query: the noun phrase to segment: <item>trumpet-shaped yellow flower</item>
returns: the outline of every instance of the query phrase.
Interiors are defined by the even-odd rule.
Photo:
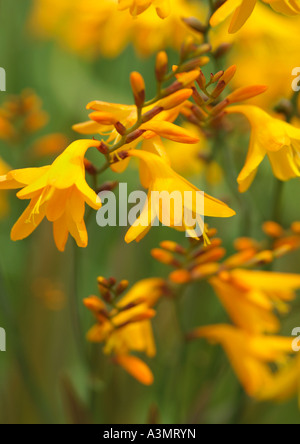
[[[257,0],[227,0],[213,15],[210,22],[212,26],[216,26],[223,21],[232,14],[231,22],[229,28],[229,33],[234,33],[240,30],[252,13],[256,5]],[[288,15],[295,15],[300,13],[300,2],[297,0],[263,0],[264,2],[269,4],[276,11]]]
[[[273,312],[275,308],[279,311],[286,313],[288,309],[286,302],[293,300],[295,297],[295,290],[300,288],[300,275],[270,272],[265,272],[250,270],[236,269],[229,272],[213,278],[210,281],[218,296],[234,323],[239,327],[251,333],[257,334],[264,333],[273,333],[278,332],[280,325],[279,321]]]
[[[245,192],[251,185],[256,175],[259,166],[267,154],[275,176],[280,180],[285,181],[300,176],[300,129],[293,126],[281,120],[272,117],[258,107],[248,105],[232,106],[226,110],[229,114],[240,113],[246,116],[250,123],[252,128],[250,143],[249,149],[245,165],[238,178],[239,188],[241,192]]]
[[[171,6],[170,4],[170,0],[118,0],[119,6],[119,10],[124,10],[129,9],[131,14],[135,16],[139,15],[144,12],[152,5],[155,7],[158,16],[163,19],[169,15]]]
[[[16,194],[19,199],[31,199],[30,204],[13,227],[10,238],[15,241],[26,238],[35,230],[45,217],[53,224],[54,239],[59,250],[64,251],[69,232],[76,241],[79,247],[87,247],[88,237],[84,221],[85,203],[95,209],[99,209],[101,205],[99,198],[89,186],[85,180],[84,156],[89,147],[99,147],[99,142],[91,140],[78,140],[73,143],[56,159],[52,165],[39,168],[30,168],[11,171],[5,175],[0,177],[0,189],[23,189]]]
[[[137,157],[140,161],[140,172],[142,185],[149,190],[148,199],[140,216],[128,231],[125,238],[128,243],[134,240],[139,241],[147,234],[155,220],[158,219],[165,224],[164,212],[162,208],[162,202],[152,204],[153,192],[159,193],[166,193],[171,197],[173,192],[179,193],[181,200],[178,207],[176,197],[173,207],[171,204],[168,216],[168,225],[180,231],[188,231],[192,237],[198,237],[195,234],[195,225],[190,227],[190,222],[186,220],[186,211],[191,212],[201,228],[203,225],[203,216],[218,217],[231,217],[236,213],[222,202],[212,197],[205,194],[201,197],[202,202],[201,209],[197,205],[197,195],[200,191],[194,186],[182,177],[173,171],[167,162],[159,156],[150,152],[133,150],[128,153],[130,157]],[[191,198],[186,200],[186,193],[190,192]]]
[[[287,362],[289,355],[293,353],[292,346],[292,338],[276,336],[268,336],[257,334],[251,334],[241,329],[225,324],[213,325],[196,329],[191,334],[191,338],[198,338],[203,337],[214,343],[221,344],[224,349],[237,376],[247,393],[251,396],[257,397],[264,389],[268,384],[272,376],[271,370],[268,364],[281,364]]]

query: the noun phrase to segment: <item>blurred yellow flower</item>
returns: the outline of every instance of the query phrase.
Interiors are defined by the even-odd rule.
[[[290,124],[284,121],[272,117],[258,107],[247,105],[229,107],[226,112],[230,114],[237,113],[241,113],[248,119],[251,125],[252,129],[249,149],[245,165],[238,178],[239,188],[240,192],[245,192],[251,185],[256,175],[259,166],[267,154],[275,176],[280,180],[285,181],[300,176],[300,129],[294,127]]]
[[[279,321],[273,312],[275,308],[285,313],[289,310],[286,302],[293,300],[295,297],[295,290],[300,288],[300,275],[249,270],[236,269],[227,273],[222,273],[218,276],[211,279],[210,282],[235,325],[251,333],[257,334],[264,333],[274,333],[279,331],[280,325]]]
[[[211,26],[216,26],[227,18],[233,14],[229,28],[229,33],[235,33],[241,29],[252,13],[256,5],[257,0],[226,0],[224,4],[214,13],[210,21]],[[300,4],[299,0],[263,0],[265,3],[270,4],[273,9],[278,12],[288,15],[295,15],[300,13]]]
[[[135,18],[131,16],[129,11],[118,11],[117,0],[35,0],[29,26],[33,33],[42,38],[53,38],[72,51],[86,58],[94,58],[100,55],[108,57],[115,57],[123,51],[129,43],[132,43],[139,54],[146,56],[168,47],[179,49],[185,37],[192,33],[182,21],[182,17],[199,16],[202,9],[198,2],[185,0],[172,0],[172,9],[163,22],[153,7],[149,8],[142,14]],[[125,3],[131,5],[132,1],[130,0]],[[144,4],[151,2],[144,0]],[[160,0],[156,0],[157,5]]]
[[[152,357],[156,354],[156,349],[150,319],[156,314],[152,308],[163,293],[165,285],[164,280],[157,278],[151,278],[140,281],[132,287],[126,295],[119,301],[115,303],[115,307],[111,311],[107,311],[105,303],[96,296],[92,296],[84,300],[84,305],[93,312],[97,319],[98,323],[91,328],[87,334],[87,339],[92,342],[105,342],[104,353],[115,355],[115,362],[119,364],[137,379],[141,382],[147,385],[153,383],[153,378],[151,373],[147,366],[142,361],[135,357],[129,355],[131,351],[138,352],[144,352],[147,356]]]
[[[134,240],[139,241],[148,233],[154,220],[158,218],[161,222],[166,224],[160,201],[159,208],[152,204],[152,192],[167,193],[171,196],[174,191],[180,193],[181,199],[180,215],[176,210],[176,204],[170,206],[170,214],[168,214],[168,225],[180,231],[186,231],[190,233],[191,237],[197,237],[195,234],[195,225],[192,227],[186,224],[185,217],[185,209],[190,210],[201,228],[203,224],[203,216],[218,217],[231,217],[235,215],[235,212],[222,202],[210,196],[204,194],[204,205],[203,209],[197,208],[196,201],[196,195],[199,190],[185,179],[176,173],[163,158],[150,152],[144,151],[132,150],[127,153],[131,157],[137,157],[140,161],[140,173],[142,185],[148,189],[148,199],[140,216],[127,232],[125,239],[128,243]],[[192,199],[187,202],[185,192],[191,192]],[[198,211],[201,210],[201,215]]]
[[[238,65],[237,73],[232,81],[232,87],[243,87],[247,84],[268,84],[268,90],[263,94],[255,98],[252,103],[269,109],[273,108],[281,97],[290,97],[291,93],[291,85],[293,78],[291,75],[293,69],[299,65],[298,56],[300,49],[300,36],[298,31],[300,24],[300,15],[291,19],[291,18],[278,14],[274,14],[271,9],[260,3],[258,3],[251,17],[243,27],[237,34],[227,34],[224,24],[214,29],[211,33],[211,39],[214,47],[227,43],[232,44],[232,48],[228,54],[228,63]]]
[[[131,14],[134,16],[136,16],[146,11],[151,5],[155,7],[157,14],[160,18],[165,19],[169,15],[171,7],[170,2],[172,0],[118,0],[119,6],[119,10],[124,10],[129,9]]]
[[[290,360],[284,365],[279,367],[278,371],[274,373],[257,397],[259,401],[283,401],[287,400],[296,394],[298,397],[300,407],[300,354],[298,353],[296,358]]]
[[[39,139],[35,141],[32,147],[32,154],[36,157],[42,157],[49,156],[60,153],[64,150],[65,147],[68,143],[68,139],[64,134],[58,133],[55,133],[40,137]]]
[[[269,336],[258,334],[252,334],[242,329],[230,325],[222,324],[196,328],[190,335],[191,338],[205,338],[214,343],[221,344],[224,349],[237,376],[248,395],[256,397],[261,393],[268,384],[273,375],[268,364],[282,364],[287,362],[289,355],[293,354],[292,345],[292,338],[276,336]]]
[[[76,241],[79,247],[87,247],[88,238],[84,220],[85,202],[93,208],[98,209],[102,206],[98,197],[85,180],[84,156],[88,148],[99,146],[99,142],[91,140],[78,140],[73,143],[56,159],[52,165],[39,168],[30,168],[11,171],[5,175],[0,177],[0,189],[15,189],[22,188],[17,195],[19,199],[31,199],[30,204],[13,227],[10,238],[15,241],[26,238],[35,230],[45,217],[53,224],[53,232],[56,245],[60,251],[64,251],[69,232]]]

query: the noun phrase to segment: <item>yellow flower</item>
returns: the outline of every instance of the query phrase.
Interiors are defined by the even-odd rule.
[[[168,97],[159,101],[153,105],[143,108],[143,115],[159,108],[163,110],[150,120],[140,125],[140,135],[134,139],[131,143],[127,143],[121,147],[119,151],[133,149],[142,141],[148,140],[157,135],[167,139],[174,140],[183,143],[196,143],[199,139],[187,130],[172,123],[178,116],[185,101],[192,94],[192,90],[187,87]],[[111,144],[116,144],[121,141],[122,137],[116,129],[116,124],[121,123],[126,130],[130,129],[137,122],[137,107],[134,105],[127,105],[110,103],[99,101],[92,101],[87,106],[87,110],[94,110],[89,116],[91,120],[74,125],[73,129],[79,133],[84,135],[99,134],[106,137],[106,143]],[[123,172],[128,165],[130,159],[126,159],[110,167],[114,172]],[[191,75],[193,80],[200,74],[196,69]]]
[[[104,353],[115,355],[115,362],[119,364],[137,379],[141,382],[148,385],[153,382],[152,374],[146,365],[137,358],[129,355],[131,351],[138,352],[144,352],[147,356],[152,357],[156,354],[156,349],[150,319],[156,314],[152,308],[163,293],[165,284],[163,280],[158,278],[151,278],[140,281],[132,287],[128,293],[116,304],[114,309],[108,312],[105,305],[100,299],[95,296],[86,299],[84,302],[86,306],[93,311],[98,321],[98,323],[91,328],[87,335],[87,339],[92,342],[105,342]]]
[[[140,216],[127,232],[125,239],[128,243],[134,240],[140,241],[149,231],[154,220],[158,218],[161,222],[167,224],[162,209],[161,202],[152,204],[152,192],[163,193],[167,193],[171,197],[173,192],[178,192],[181,198],[180,207],[179,209],[175,201],[173,207],[170,203],[170,214],[167,215],[168,221],[168,225],[180,231],[187,231],[193,237],[198,237],[195,233],[195,227],[196,221],[192,227],[186,219],[186,211],[192,213],[201,228],[203,225],[203,216],[218,217],[231,217],[236,213],[222,202],[212,197],[205,194],[203,196],[203,208],[197,208],[197,194],[200,190],[172,170],[168,163],[159,156],[150,152],[143,151],[131,150],[127,155],[140,159],[140,173],[142,185],[148,189],[148,199]],[[185,199],[188,191],[191,195],[191,199]]]
[[[86,58],[94,58],[100,55],[107,57],[116,57],[131,43],[140,55],[148,56],[167,47],[179,49],[183,40],[192,33],[182,20],[182,17],[199,16],[202,12],[202,8],[199,2],[186,0],[172,0],[172,9],[163,24],[154,7],[150,7],[142,14],[137,17],[133,18],[128,10],[122,12],[118,11],[117,0],[35,0],[29,23],[31,31],[41,38],[51,38],[56,40],[66,48]],[[130,8],[131,0],[126,2]],[[112,39],[112,29],[115,30]]]
[[[245,165],[238,178],[239,188],[241,192],[245,192],[251,185],[256,175],[259,166],[267,154],[275,176],[280,180],[285,181],[300,176],[300,129],[294,127],[288,123],[272,117],[258,107],[248,105],[232,106],[226,110],[229,114],[238,113],[245,115],[251,124],[252,130],[249,149]]]
[[[280,325],[279,321],[273,312],[274,308],[285,313],[288,311],[287,301],[292,301],[295,297],[295,290],[300,287],[300,275],[249,270],[236,269],[232,271],[213,278],[209,281],[215,290],[218,296],[234,323],[239,327],[253,334],[268,333],[273,333],[278,332]]]
[[[56,159],[52,165],[39,168],[30,168],[11,171],[5,175],[0,177],[0,189],[15,189],[22,188],[17,195],[19,199],[31,199],[30,204],[13,227],[10,238],[15,241],[26,238],[35,230],[45,217],[53,224],[54,239],[59,250],[64,251],[69,232],[76,241],[79,247],[87,247],[88,238],[84,220],[85,202],[93,208],[98,209],[102,206],[98,197],[85,180],[84,156],[88,148],[99,146],[99,142],[91,140],[78,140],[73,143]]]
[[[216,26],[223,21],[228,17],[233,14],[229,28],[229,33],[234,33],[240,30],[252,13],[256,5],[257,0],[227,0],[213,15],[210,22],[212,26]],[[270,4],[273,9],[278,12],[283,13],[287,15],[295,15],[300,13],[300,4],[299,0],[262,0],[266,3]]]
[[[7,215],[8,209],[8,203],[6,197],[2,192],[0,195],[0,219],[1,219]],[[0,176],[6,174],[10,169],[10,167],[0,158]]]
[[[119,6],[119,10],[124,10],[129,9],[131,14],[134,16],[136,16],[142,13],[148,9],[152,4],[155,8],[158,16],[163,19],[169,15],[170,11],[170,0],[118,0]]]
[[[258,397],[257,397],[259,401],[284,401],[290,398],[295,395],[298,395],[299,403],[300,406],[300,355],[298,351],[297,357],[289,360],[286,364],[280,367],[278,371],[274,373],[268,382],[263,388]]]
[[[280,14],[275,14],[272,10],[259,2],[254,12],[246,24],[237,34],[226,34],[226,23],[212,30],[211,37],[213,47],[217,47],[221,44],[227,43],[232,45],[232,49],[228,54],[228,64],[237,64],[238,70],[231,84],[234,89],[242,87],[249,84],[265,84],[267,79],[272,79],[268,85],[268,90],[263,94],[256,97],[252,103],[266,109],[272,109],[280,97],[290,97],[291,93],[291,85],[292,81],[295,77],[291,76],[292,70],[299,65],[298,58],[298,54],[300,50],[300,39],[298,33],[300,22],[300,15],[292,19]]]
[[[269,364],[281,364],[287,361],[288,357],[293,352],[292,347],[292,339],[287,337],[275,336],[269,336],[257,334],[251,334],[241,329],[225,324],[197,328],[190,335],[191,338],[205,338],[214,343],[221,344],[224,349],[237,376],[247,393],[251,396],[257,397],[262,392],[269,382],[272,375]]]

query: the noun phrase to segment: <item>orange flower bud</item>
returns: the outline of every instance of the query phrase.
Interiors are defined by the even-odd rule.
[[[160,243],[161,248],[162,248],[168,251],[181,254],[184,255],[186,254],[186,250],[180,245],[175,242],[171,241],[164,241]]]
[[[157,249],[152,249],[151,254],[154,259],[166,265],[172,265],[170,266],[180,267],[181,265],[179,261],[169,252],[156,248]]]
[[[263,93],[267,90],[268,87],[263,85],[251,85],[253,86],[242,87],[236,90],[227,96],[227,99],[231,104],[247,100]]]
[[[122,280],[118,285],[116,289],[117,296],[118,295],[122,294],[126,289],[127,289],[129,285],[129,281],[126,280]]]
[[[291,226],[291,229],[294,233],[299,234],[300,234],[300,222],[298,221],[294,222]]]
[[[140,109],[142,107],[145,101],[145,83],[143,78],[140,73],[136,72],[132,72],[130,76],[131,87],[133,92],[134,97],[136,106]]]
[[[179,284],[184,284],[190,282],[192,278],[190,272],[186,270],[182,269],[180,270],[175,270],[175,271],[171,273],[169,277],[172,282]]]
[[[117,121],[116,117],[112,114],[107,112],[95,111],[91,113],[90,112],[89,117],[92,121],[93,120],[98,123],[104,125],[114,125]]]
[[[201,279],[214,275],[219,271],[220,265],[217,263],[211,263],[213,262],[197,266],[191,271],[191,276],[192,274],[193,279]]]
[[[219,248],[215,248],[208,250],[210,251],[205,252],[200,256],[198,257],[196,262],[197,264],[201,264],[209,262],[216,262],[221,260],[226,255],[226,251],[224,248],[220,247]]]
[[[114,362],[122,367],[132,376],[141,383],[145,385],[151,385],[154,380],[153,374],[149,368],[143,361],[136,357],[127,355],[119,355],[114,358]]]
[[[244,237],[235,239],[234,246],[237,251],[241,251],[251,249],[256,249],[259,247],[258,243],[254,240],[250,238]]]
[[[274,238],[278,238],[282,236],[284,232],[283,228],[277,223],[275,222],[269,221],[264,223],[262,228],[265,234],[269,236]]]
[[[91,296],[89,297],[84,299],[83,302],[85,306],[85,307],[94,312],[105,311],[106,311],[106,307],[104,303],[101,299],[96,296]]]
[[[155,70],[156,72],[156,77],[159,82],[162,82],[164,78],[167,73],[168,69],[168,57],[165,51],[162,51],[158,53],[156,60],[156,66]]]
[[[226,85],[231,81],[235,74],[237,69],[236,65],[233,65],[227,69],[224,74],[222,78]]]
[[[212,73],[211,78],[212,83],[216,83],[217,82],[221,79],[224,74],[224,73],[223,69],[222,71],[220,71],[214,75]]]
[[[164,98],[158,102],[157,106],[163,108],[164,110],[168,110],[176,107],[180,105],[188,99],[190,98],[193,92],[192,89],[183,89],[181,90],[176,92]]]
[[[221,80],[217,85],[213,91],[211,92],[211,96],[214,98],[218,98],[222,92],[223,92],[226,87],[226,82],[223,80]]]

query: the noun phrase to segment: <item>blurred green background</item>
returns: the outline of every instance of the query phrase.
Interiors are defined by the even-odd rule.
[[[29,423],[78,423],[82,422],[113,423],[275,423],[295,424],[300,422],[300,416],[296,399],[283,404],[256,403],[244,394],[222,350],[201,341],[183,345],[174,307],[170,301],[161,302],[153,323],[158,355],[148,363],[155,374],[155,383],[150,387],[143,387],[102,354],[101,346],[85,345],[84,335],[93,322],[92,315],[82,306],[82,299],[97,292],[96,278],[100,275],[128,279],[132,284],[140,279],[153,276],[166,276],[169,270],[155,262],[150,255],[150,250],[166,239],[187,242],[180,233],[163,228],[153,228],[141,244],[126,245],[124,241],[125,228],[99,228],[94,217],[89,220],[88,227],[90,243],[87,249],[79,251],[70,239],[66,252],[62,255],[54,247],[50,223],[44,222],[29,239],[18,243],[11,242],[9,236],[10,228],[25,207],[25,203],[16,199],[12,191],[10,195],[10,215],[1,223],[0,238],[0,326],[7,330],[7,352],[0,352],[0,424]],[[145,78],[149,97],[154,93],[153,70],[155,57],[141,60],[130,46],[115,60],[100,58],[93,61],[86,61],[51,42],[39,41],[33,38],[27,24],[31,2],[26,0],[1,0],[0,19],[0,64],[7,72],[7,92],[0,92],[0,105],[12,94],[18,94],[27,87],[33,89],[43,101],[43,108],[50,114],[50,122],[38,135],[61,131],[73,140],[79,137],[71,130],[71,125],[86,119],[85,104],[94,99],[123,103],[132,103],[128,74],[133,70],[140,71]],[[227,316],[210,287],[204,283],[190,287],[180,302],[181,323],[186,331],[198,326],[227,321]],[[271,217],[274,180],[267,162],[262,169],[248,197],[248,212],[252,218],[252,235],[262,238],[260,224]],[[24,167],[32,140],[15,145],[0,141],[0,156],[14,168]],[[282,222],[288,226],[299,214],[296,182],[292,181],[285,186],[282,207]],[[240,234],[240,219],[238,215],[234,220],[210,221],[210,225],[217,227],[229,253],[233,251],[232,243]],[[224,183],[209,188],[202,177],[192,177],[192,182],[210,194],[225,199],[236,210],[240,204]],[[295,253],[276,264],[281,271],[299,272],[299,253]],[[291,313],[284,323],[284,333],[290,335],[292,328],[299,325],[300,304],[297,300]],[[241,151],[241,138],[236,136],[237,143],[231,149],[238,169],[243,164],[247,143]],[[119,180],[129,183],[129,190],[140,188],[138,174],[129,169]],[[86,364],[83,347],[94,355],[95,367],[92,375]],[[103,179],[118,180],[118,176],[108,172]],[[75,305],[80,307],[79,328]],[[169,52],[171,59],[176,62],[176,54]],[[38,163],[51,162],[51,157]]]

